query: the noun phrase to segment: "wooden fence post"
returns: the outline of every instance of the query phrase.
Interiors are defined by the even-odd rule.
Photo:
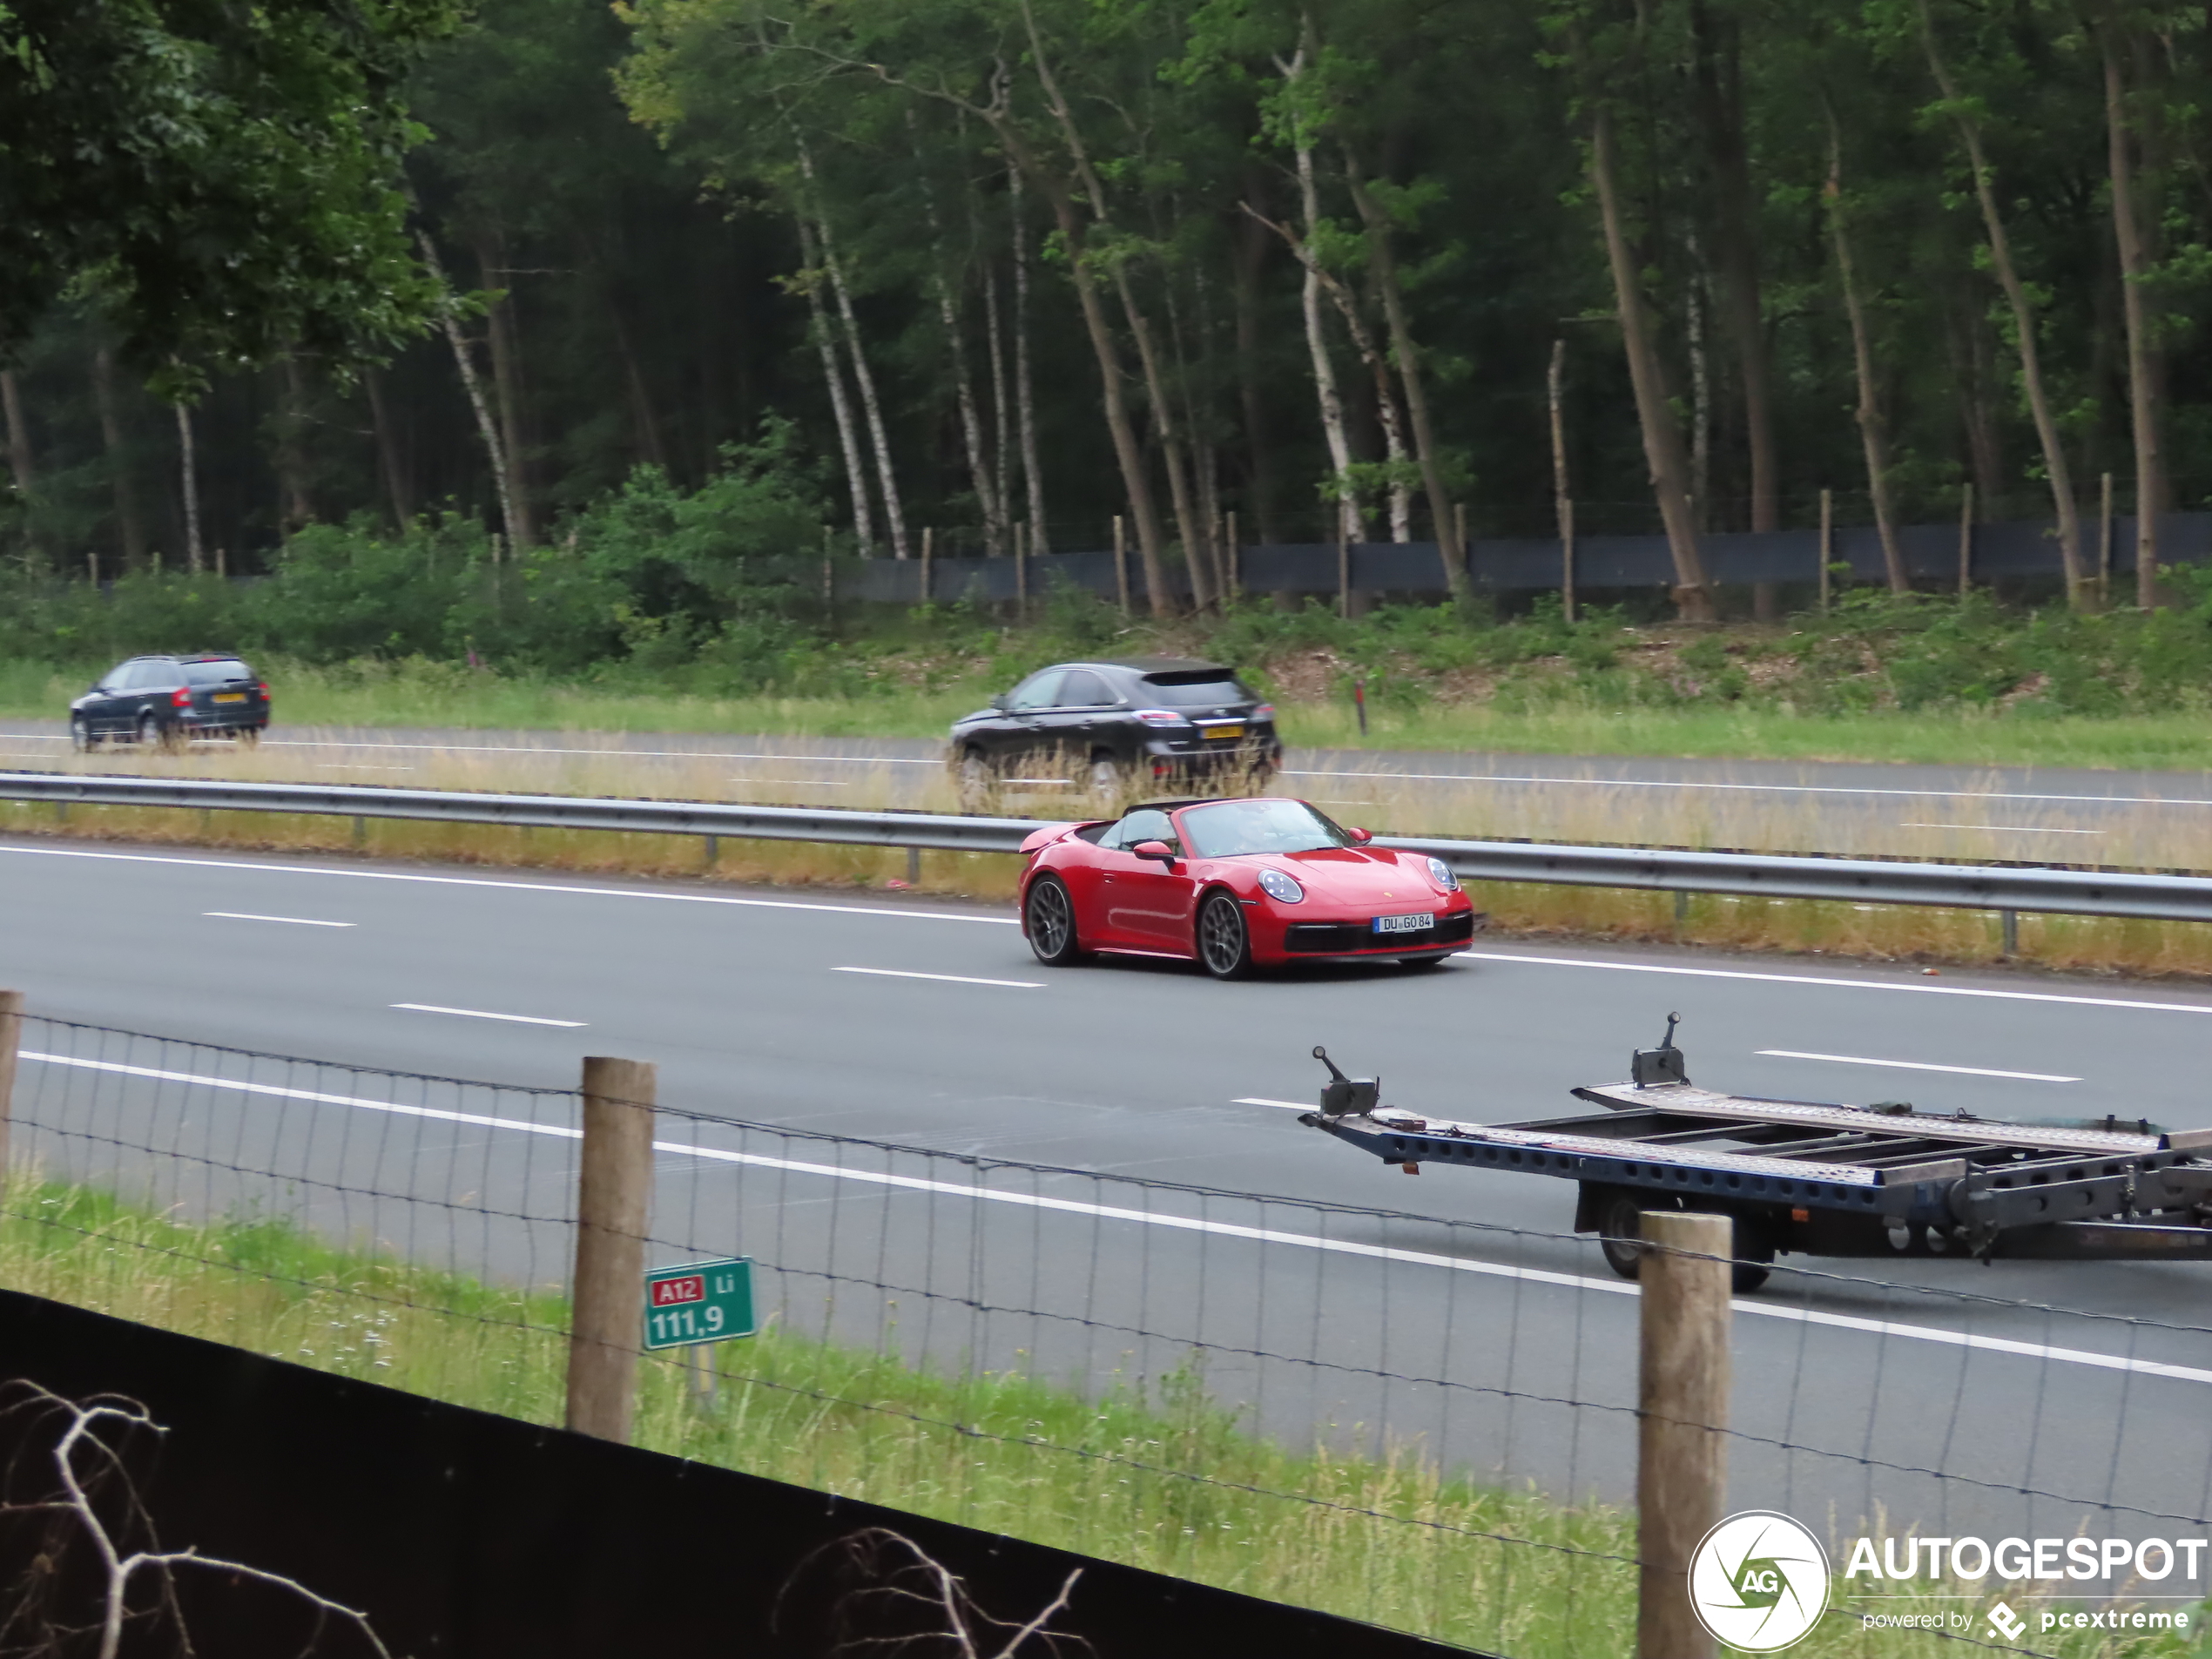
[[[8,1176],[13,1088],[19,1048],[24,997],[20,991],[0,989],[0,1193],[4,1191]]]
[[[934,527],[924,527],[921,536],[920,567],[920,604],[926,607],[932,603],[932,577],[934,553]]]
[[[1123,516],[1116,515],[1113,521],[1113,535],[1116,575],[1119,606],[1125,618],[1130,614],[1130,597],[1125,527]]]
[[[583,1128],[571,1334],[567,1379],[566,1426],[575,1431],[626,1444],[631,1432],[642,1332],[642,1285],[651,1185],[653,1116],[657,1070],[652,1063],[604,1057],[587,1057],[583,1063]]]
[[[1233,597],[1240,599],[1244,597],[1241,573],[1241,548],[1238,512],[1232,511],[1226,515],[1225,555],[1227,592]]]
[[[1577,605],[1575,576],[1575,504],[1572,497],[1562,497],[1559,504],[1561,540],[1562,618],[1570,624],[1577,618]]]
[[[1973,536],[1974,489],[1971,482],[1963,486],[1961,511],[1959,523],[1958,563],[1958,595],[1963,599],[1970,591],[1971,566]]]
[[[1818,609],[1823,615],[1827,614],[1831,607],[1831,565],[1833,558],[1833,529],[1832,491],[1824,488],[1820,493],[1818,596]]]
[[[2100,529],[2098,550],[2098,602],[2101,609],[2109,608],[2112,544],[2114,526],[2114,479],[2111,471],[2101,474],[2101,487]]]
[[[1339,604],[1340,617],[1348,618],[1351,615],[1350,559],[1349,544],[1340,516],[1336,547],[1338,569]]]
[[[1645,1250],[1638,1267],[1641,1320],[1637,1502],[1641,1570],[1636,1652],[1644,1659],[1712,1659],[1717,1646],[1696,1617],[1689,1597],[1689,1570],[1696,1547],[1721,1519],[1725,1486],[1725,1433],[1729,1406],[1732,1222],[1720,1215],[1647,1211],[1639,1219]]]
[[[1014,549],[1016,616],[1017,621],[1026,621],[1028,615],[1028,522],[1023,520],[1014,526]]]

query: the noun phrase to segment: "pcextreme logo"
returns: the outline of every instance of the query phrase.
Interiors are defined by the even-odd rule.
[[[1827,1608],[1831,1571],[1819,1540],[1797,1521],[1775,1512],[1746,1511],[1725,1519],[1706,1534],[1691,1558],[1688,1577],[1691,1604],[1701,1623],[1717,1641],[1746,1652],[1770,1654],[1793,1646],[1810,1632]]]

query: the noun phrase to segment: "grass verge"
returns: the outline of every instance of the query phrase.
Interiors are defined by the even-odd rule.
[[[1527,1659],[1601,1659],[1633,1651],[1636,1571],[1633,1514],[1606,1504],[1571,1506],[1439,1471],[1415,1445],[1382,1460],[1298,1451],[1255,1436],[1208,1397],[1197,1361],[1148,1391],[1121,1384],[1089,1395],[1020,1372],[959,1376],[910,1367],[880,1353],[796,1337],[770,1326],[760,1337],[711,1349],[717,1388],[706,1400],[684,1361],[644,1359],[636,1440],[644,1447]],[[335,1372],[539,1423],[560,1420],[566,1303],[548,1290],[493,1285],[317,1239],[268,1217],[192,1224],[85,1187],[17,1176],[0,1217],[0,1280],[13,1288]],[[2031,1650],[2074,1659],[2174,1659],[2195,1650],[2175,1634],[2071,1631],[2044,1635]],[[1829,1617],[1797,1651],[1811,1656],[1932,1656],[1941,1639],[1916,1633],[1865,1633],[1849,1607]],[[1925,1604],[1885,1595],[1883,1612],[1941,1612],[1950,1604],[1930,1594]],[[1929,1586],[1996,1596],[2024,1587]]]

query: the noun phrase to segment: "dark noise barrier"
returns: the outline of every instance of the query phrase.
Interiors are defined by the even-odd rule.
[[[1082,1637],[1098,1659],[1437,1659],[1467,1650],[866,1503],[428,1399],[24,1294],[0,1290],[0,1384],[26,1379],[73,1400],[106,1393],[136,1399],[166,1432],[130,1458],[162,1544],[281,1574],[345,1606],[364,1610],[394,1659],[627,1659],[682,1655],[687,1659],[819,1659],[842,1640],[916,1630],[869,1621],[914,1616],[910,1604],[853,1599],[864,1582],[840,1568],[839,1541],[875,1527],[894,1530],[962,1579],[979,1608],[1017,1625],[1047,1608],[1076,1568],[1082,1575],[1051,1629]],[[202,1573],[179,1586],[199,1652],[238,1659],[300,1654],[304,1623],[294,1604],[254,1585]],[[23,1417],[0,1418],[0,1467],[16,1501],[44,1479],[51,1441]],[[0,1516],[0,1586],[21,1585],[48,1535],[45,1522]],[[331,1623],[313,1651],[331,1659],[369,1653],[359,1635]],[[1018,1649],[1022,1657],[1084,1650],[1035,1640]],[[903,1652],[953,1653],[955,1644],[918,1642]]]

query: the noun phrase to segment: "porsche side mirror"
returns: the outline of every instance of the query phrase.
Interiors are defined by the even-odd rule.
[[[1158,861],[1171,867],[1176,860],[1177,856],[1165,842],[1155,840],[1138,843],[1130,849],[1133,855],[1141,859]]]
[[[1007,694],[994,695],[989,700],[988,706],[994,711],[1002,712],[1007,711],[1009,706],[1010,699]]]
[[[1356,845],[1363,846],[1368,844],[1373,838],[1371,831],[1359,827],[1352,827],[1348,829],[1347,833],[1352,841]]]

